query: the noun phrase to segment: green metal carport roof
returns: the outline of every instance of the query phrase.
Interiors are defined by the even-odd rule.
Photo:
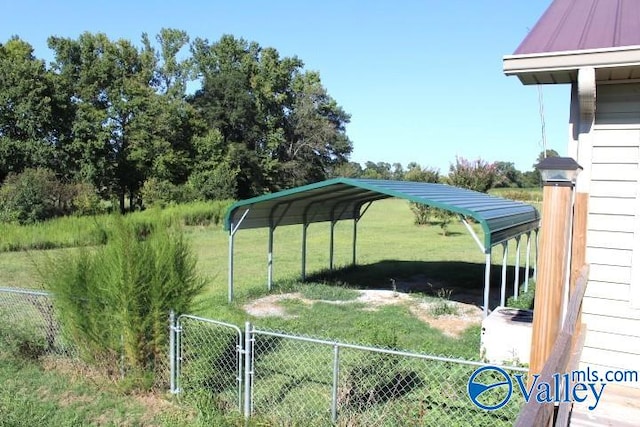
[[[394,197],[443,209],[472,218],[481,225],[484,233],[484,240],[483,244],[485,252],[490,251],[491,247],[539,227],[539,213],[532,205],[505,199],[478,192],[442,184],[385,180],[337,178],[240,201],[230,207],[225,218],[225,229],[230,230],[234,227],[244,229],[345,220],[346,219],[359,219],[361,207],[369,202]]]
[[[225,218],[225,229],[229,231],[229,268],[228,272],[229,302],[233,299],[234,234],[240,229],[268,228],[269,232],[267,271],[267,288],[271,289],[273,274],[273,246],[274,230],[281,225],[303,224],[301,256],[303,281],[305,276],[307,226],[311,223],[330,222],[330,239],[329,268],[333,269],[334,224],[341,220],[354,220],[353,239],[353,257],[352,264],[356,264],[356,245],[357,223],[373,201],[394,197],[439,208],[457,213],[480,248],[485,253],[484,316],[488,316],[491,258],[491,248],[501,243],[503,247],[501,305],[504,306],[506,295],[507,242],[512,238],[517,241],[514,287],[514,296],[517,297],[519,282],[520,235],[527,234],[526,276],[525,289],[528,285],[531,232],[538,230],[540,218],[537,210],[531,205],[461,188],[440,184],[416,182],[364,179],[338,178],[236,202],[230,207]],[[484,233],[484,241],[480,240],[467,220],[469,216],[480,224]]]

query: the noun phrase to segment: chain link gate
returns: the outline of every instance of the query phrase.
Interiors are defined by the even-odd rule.
[[[389,425],[512,425],[524,400],[516,395],[499,411],[485,411],[474,405],[467,395],[467,383],[472,374],[486,363],[339,342],[254,328],[247,322],[243,331],[235,325],[194,316],[182,315],[175,322],[172,317],[171,352],[172,392],[205,392],[220,411],[242,414],[247,419],[255,416],[261,421],[278,425]],[[526,375],[526,368],[501,366],[511,375]]]
[[[243,383],[242,372],[244,353],[242,342],[243,334],[237,326],[222,322],[189,315],[181,315],[176,320],[172,312],[171,317],[170,352],[171,378],[171,392],[175,394],[185,391],[198,391],[205,390],[214,397],[213,403],[223,412],[243,411]]]

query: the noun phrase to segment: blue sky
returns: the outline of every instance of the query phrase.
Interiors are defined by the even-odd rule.
[[[520,170],[529,170],[542,148],[541,124],[538,112],[538,92],[536,86],[523,86],[516,77],[505,77],[502,72],[502,56],[512,53],[549,4],[550,0],[522,0],[322,1],[165,1],[32,1],[0,0],[0,43],[15,34],[35,46],[35,55],[48,61],[53,59],[45,40],[51,35],[75,38],[84,31],[103,32],[113,39],[124,38],[138,42],[143,31],[153,36],[163,27],[183,29],[193,38],[200,37],[214,41],[226,33],[275,48],[284,56],[297,56],[304,61],[307,69],[319,71],[327,91],[353,116],[347,132],[354,144],[352,160],[364,163],[368,160],[407,163],[413,161],[445,171],[457,155],[472,159],[480,157],[488,161],[512,161]],[[569,86],[543,86],[547,146],[565,155],[568,136]]]

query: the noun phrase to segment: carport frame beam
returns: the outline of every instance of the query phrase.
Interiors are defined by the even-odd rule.
[[[482,252],[485,253],[485,277],[484,281],[483,312],[483,318],[486,318],[488,316],[490,292],[490,283],[491,261],[491,256],[492,246],[486,249],[482,242],[473,228],[462,214],[458,214],[461,221],[465,226]]]

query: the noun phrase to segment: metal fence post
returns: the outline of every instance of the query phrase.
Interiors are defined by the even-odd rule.
[[[252,373],[251,371],[252,367],[251,365],[252,355],[251,334],[252,334],[250,321],[245,323],[244,352],[244,416],[247,420],[251,414],[251,387],[252,389],[251,380]]]
[[[170,310],[169,317],[169,342],[170,372],[170,391],[173,395],[177,393],[176,386],[176,348],[175,325],[175,314],[173,310]]]
[[[337,423],[337,398],[338,392],[339,370],[339,346],[336,342],[333,347],[333,372],[332,395],[331,413],[332,419],[332,423],[335,424]]]

